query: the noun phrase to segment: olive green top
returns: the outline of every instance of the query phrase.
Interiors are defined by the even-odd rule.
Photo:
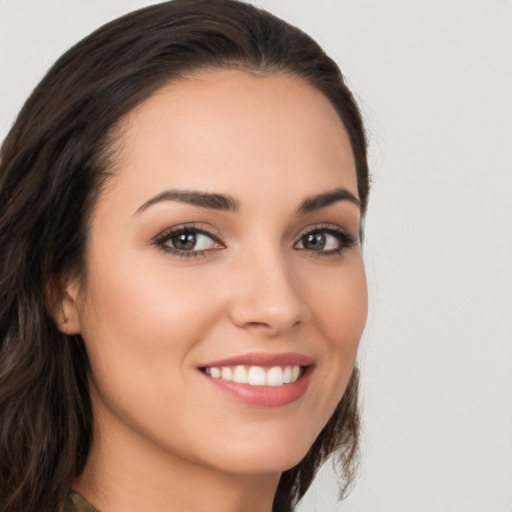
[[[83,496],[74,491],[70,491],[69,495],[70,505],[70,509],[69,507],[70,512],[98,512],[96,508],[95,508],[89,503],[87,501]]]

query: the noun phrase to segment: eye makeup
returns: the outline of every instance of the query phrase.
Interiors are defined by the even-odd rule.
[[[358,241],[356,237],[349,232],[336,225],[330,224],[322,224],[311,227],[308,227],[300,236],[299,240],[294,246],[295,249],[299,249],[306,250],[316,257],[327,257],[340,256],[345,250],[357,245]],[[334,244],[334,247],[326,247]]]
[[[167,253],[184,259],[189,258],[205,257],[209,251],[227,248],[220,239],[220,235],[214,232],[213,228],[198,224],[190,223],[192,224],[182,224],[165,230],[154,238],[154,244],[161,250]]]
[[[154,243],[160,250],[183,259],[205,257],[211,251],[227,249],[219,233],[214,232],[213,228],[191,223],[178,225],[167,229],[154,238]],[[349,232],[334,224],[320,224],[305,228],[293,246],[295,250],[306,251],[315,257],[333,257],[340,256],[346,250],[358,243],[357,238]]]

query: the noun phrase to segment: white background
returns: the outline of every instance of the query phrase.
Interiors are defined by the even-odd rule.
[[[512,0],[265,0],[259,3],[312,34],[337,61],[359,98],[368,125],[374,183],[367,223],[366,259],[370,283],[371,313],[359,358],[363,373],[364,455],[359,483],[348,500],[336,506],[336,490],[330,468],[325,469],[304,501],[300,512],[512,512],[512,499]],[[0,0],[0,140],[4,137],[25,98],[49,66],[65,49],[101,24],[127,11],[152,3],[138,0]]]

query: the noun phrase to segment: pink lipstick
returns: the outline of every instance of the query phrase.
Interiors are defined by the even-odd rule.
[[[296,353],[283,353],[279,354],[265,353],[251,353],[213,361],[198,366],[210,385],[238,400],[246,404],[263,407],[273,407],[282,406],[294,402],[304,395],[307,389],[314,366],[314,361],[310,357]]]

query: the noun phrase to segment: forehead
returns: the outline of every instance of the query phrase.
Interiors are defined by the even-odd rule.
[[[200,72],[166,85],[126,116],[120,126],[112,187],[137,200],[171,187],[222,192],[236,196],[253,195],[258,191],[269,196],[296,188],[298,194],[308,195],[341,185],[357,196],[357,184],[353,154],[348,137],[338,114],[325,96],[302,79],[286,74],[255,74],[238,70],[217,70]]]

